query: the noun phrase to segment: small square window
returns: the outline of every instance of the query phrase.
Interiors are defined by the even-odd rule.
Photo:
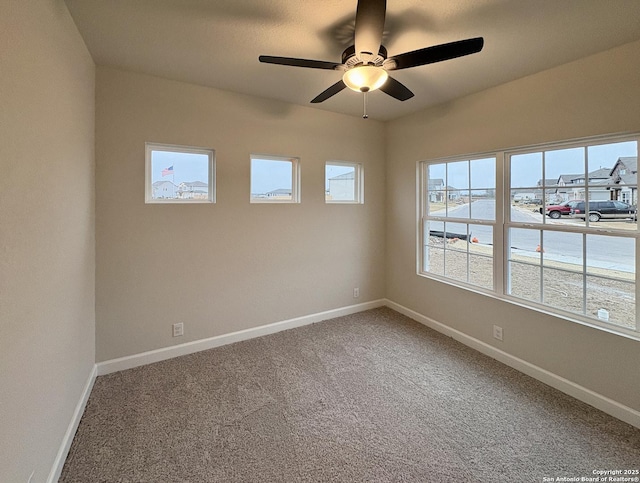
[[[214,178],[214,151],[209,149],[146,143],[146,176],[145,203],[215,203]]]
[[[250,198],[250,203],[299,203],[299,160],[295,158],[269,156],[251,155],[251,175]]]
[[[363,192],[362,171],[362,165],[357,163],[352,163],[331,161],[326,163],[325,170],[325,201],[328,203],[347,203],[358,204],[364,202]]]

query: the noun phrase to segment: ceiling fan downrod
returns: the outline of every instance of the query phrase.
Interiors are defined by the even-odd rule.
[[[363,90],[363,119],[368,119],[367,106],[368,90]]]

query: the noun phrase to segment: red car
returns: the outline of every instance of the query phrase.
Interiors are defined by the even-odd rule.
[[[569,200],[561,203],[557,205],[547,205],[545,209],[546,215],[554,219],[559,219],[563,215],[568,216],[572,208],[574,208],[576,204],[584,200]],[[542,208],[540,208],[540,212],[542,213]]]

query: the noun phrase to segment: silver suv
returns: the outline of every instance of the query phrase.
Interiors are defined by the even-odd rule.
[[[637,214],[636,207],[623,202],[613,201],[591,201],[587,204],[589,209],[588,214],[585,213],[585,201],[576,203],[571,209],[570,213],[571,217],[585,219],[587,216],[590,222],[596,222],[602,219],[637,219]]]

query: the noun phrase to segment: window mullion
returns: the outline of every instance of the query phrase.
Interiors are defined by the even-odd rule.
[[[582,306],[582,312],[585,316],[587,312],[587,269],[588,265],[587,254],[587,234],[583,232],[582,237],[583,259],[583,271],[582,275],[583,283]]]
[[[498,294],[502,295],[506,293],[505,281],[507,276],[505,259],[507,238],[507,231],[505,216],[505,200],[509,198],[504,196],[505,188],[510,188],[508,181],[509,171],[506,161],[506,157],[504,152],[500,152],[496,154],[496,177],[495,204],[496,208],[493,241],[494,258],[493,262],[494,272],[494,288]]]

